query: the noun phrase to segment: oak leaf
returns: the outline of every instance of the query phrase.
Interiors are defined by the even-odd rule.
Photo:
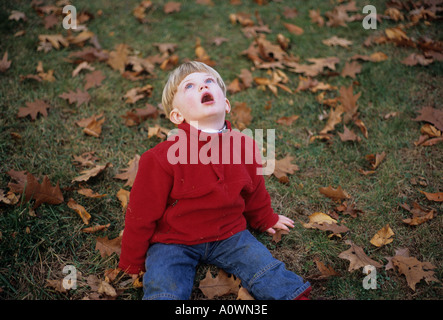
[[[353,61],[349,63],[347,61],[341,73],[341,76],[344,77],[348,76],[354,79],[356,78],[356,74],[361,72],[361,70],[362,66],[358,63],[355,61]]]
[[[38,38],[40,41],[40,43],[50,43],[56,50],[60,49],[60,44],[64,46],[64,47],[68,47],[69,46],[69,42],[60,34],[55,34],[53,35],[39,35]]]
[[[399,205],[403,208],[411,213],[412,213],[412,218],[403,219],[402,221],[407,224],[414,226],[419,225],[434,218],[435,210],[433,209],[427,209],[415,202],[412,203],[412,208],[408,207],[410,206],[406,204]]]
[[[233,293],[233,294],[237,294],[239,290],[240,286],[241,280],[232,275],[227,274],[224,270],[220,269],[217,275],[214,279],[209,269],[204,279],[200,281],[199,288],[204,294],[204,295],[210,299],[212,299],[217,296],[221,296]]]
[[[41,184],[38,181],[31,173],[27,173],[25,180],[22,174],[13,176],[10,176],[17,180],[17,183],[10,182],[8,185],[13,192],[24,193],[24,197],[26,202],[32,199],[36,200],[32,208],[35,209],[43,203],[54,204],[60,204],[64,201],[62,193],[59,187],[58,181],[55,187],[52,186],[50,181],[48,177],[45,175]],[[18,177],[17,179],[13,177]]]
[[[356,245],[350,240],[346,240],[345,243],[351,246],[348,250],[341,252],[337,257],[351,261],[349,266],[348,271],[356,270],[366,266],[367,265],[371,265],[377,268],[383,267],[381,264],[369,258],[365,253],[362,248]]]
[[[431,193],[425,192],[420,190],[421,193],[425,195],[428,200],[438,202],[442,202],[443,200],[443,192]]]
[[[121,116],[121,117],[125,119],[125,125],[129,127],[137,125],[144,121],[148,118],[155,118],[158,116],[159,112],[158,108],[148,103],[147,102],[144,108],[137,108],[133,110],[129,111],[127,111],[125,115]]]
[[[417,121],[423,121],[428,122],[432,124],[438,129],[443,132],[443,110],[439,110],[429,106],[424,106],[419,112],[420,114],[414,119],[412,120]]]
[[[423,279],[428,283],[432,281],[441,282],[434,276],[435,272],[431,270],[436,268],[432,263],[428,262],[421,262],[414,257],[394,256],[392,260],[393,265],[397,268],[398,272],[405,275],[408,284],[411,289],[415,291],[416,284],[420,282]]]
[[[90,73],[85,76],[85,78],[86,82],[84,88],[86,90],[91,89],[89,88],[97,87],[101,85],[103,80],[106,78],[99,69]]]
[[[103,113],[102,113],[98,115],[94,115],[89,118],[85,118],[80,120],[76,122],[77,125],[84,128],[83,131],[85,134],[93,136],[98,138],[101,134],[102,126],[105,120]]]
[[[318,269],[320,273],[319,275],[315,275],[313,278],[317,280],[324,279],[326,279],[332,276],[340,276],[340,274],[335,271],[331,266],[327,266],[316,257],[315,259],[314,257],[314,262],[316,263],[317,269]]]
[[[233,121],[234,126],[240,130],[242,130],[248,127],[252,120],[251,110],[253,110],[249,107],[248,107],[246,103],[242,102],[235,102],[235,106],[232,110],[231,117],[232,123]]]
[[[118,71],[122,74],[125,70],[125,66],[128,58],[129,52],[129,47],[125,44],[120,44],[115,47],[116,50],[109,53],[109,57],[107,61],[108,65],[110,65],[113,69]]]
[[[290,155],[286,155],[283,159],[277,160],[275,160],[275,166],[273,174],[279,181],[281,183],[288,183],[289,181],[287,174],[293,174],[297,171],[299,171],[299,169],[298,165],[291,163],[294,159],[294,157]]]
[[[328,215],[324,213],[320,212],[315,212],[309,216],[309,223],[303,223],[303,227],[311,229],[318,229],[324,231],[331,231],[333,236],[339,236],[340,238],[340,233],[344,233],[349,231],[348,227],[338,225],[336,220],[332,218]]]
[[[342,133],[338,132],[339,138],[340,136],[341,141],[355,141],[360,142],[361,140],[361,138],[356,135],[352,130],[349,130],[345,125],[344,128],[344,132]]]
[[[68,103],[71,104],[75,102],[77,103],[76,106],[78,107],[83,104],[85,103],[87,104],[91,98],[88,92],[86,91],[82,91],[81,89],[77,88],[76,93],[71,90],[68,92],[63,93],[58,96],[63,99],[68,100]]]
[[[125,169],[121,169],[125,172],[115,175],[114,178],[122,180],[127,180],[127,181],[124,186],[128,186],[132,187],[133,184],[138,170],[139,161],[140,159],[140,155],[136,154],[133,159],[131,159],[128,163],[129,167]]]
[[[319,188],[319,192],[327,197],[333,199],[331,200],[337,201],[347,199],[351,198],[350,197],[350,195],[344,190],[339,185],[337,189],[335,189],[331,186],[327,186],[329,187],[323,187]]]
[[[19,111],[17,115],[20,118],[25,117],[29,115],[33,121],[37,118],[38,113],[42,114],[45,118],[48,115],[47,111],[51,106],[42,100],[38,99],[32,102],[26,102],[26,107],[19,108]]]
[[[379,167],[379,166],[386,156],[386,154],[383,150],[383,152],[379,154],[380,153],[366,155],[365,158],[368,162],[369,161],[371,169],[374,170]]]
[[[96,240],[96,245],[95,250],[101,251],[100,252],[100,254],[102,258],[109,256],[113,253],[115,253],[119,256],[120,256],[121,250],[121,244],[122,236],[119,236],[113,239],[109,239],[107,235],[106,237],[97,237]]]

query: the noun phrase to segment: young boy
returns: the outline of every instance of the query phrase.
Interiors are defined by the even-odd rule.
[[[275,229],[289,230],[293,225],[293,221],[272,211],[270,197],[265,187],[263,176],[256,173],[261,164],[259,157],[250,162],[250,151],[256,156],[258,151],[254,142],[250,148],[252,139],[236,130],[232,130],[229,122],[225,120],[225,115],[230,112],[230,104],[226,96],[226,86],[216,70],[200,62],[186,62],[171,73],[163,92],[162,104],[170,120],[178,126],[179,134],[174,135],[143,154],[139,162],[139,168],[132,189],[125,222],[119,267],[131,275],[146,270],[143,280],[144,299],[190,299],[197,264],[201,262],[215,265],[241,279],[243,287],[257,299],[306,299],[311,289],[309,282],[304,283],[301,277],[287,270],[282,262],[274,259],[269,251],[247,229],[247,222],[254,229],[275,233]]]

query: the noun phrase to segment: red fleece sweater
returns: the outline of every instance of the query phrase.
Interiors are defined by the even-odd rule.
[[[129,204],[126,214],[119,266],[123,270],[131,274],[143,271],[146,254],[151,243],[177,243],[190,245],[226,239],[236,233],[245,230],[248,222],[252,228],[263,231],[275,225],[279,216],[273,212],[269,195],[265,187],[263,176],[257,174],[257,168],[262,167],[255,141],[249,137],[231,128],[231,124],[227,121],[227,129],[225,133],[206,134],[185,123],[178,126],[179,133],[144,153],[140,158],[138,172],[131,191]],[[213,160],[209,163],[201,156],[197,159],[197,149],[199,154],[211,156]],[[173,164],[179,156],[183,163]],[[238,157],[240,150],[242,155],[240,162]]]

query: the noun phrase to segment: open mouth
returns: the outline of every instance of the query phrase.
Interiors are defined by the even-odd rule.
[[[209,93],[204,93],[206,94],[203,94],[201,101],[201,103],[209,103],[214,102],[214,100],[213,96]]]

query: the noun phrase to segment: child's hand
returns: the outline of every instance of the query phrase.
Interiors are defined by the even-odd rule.
[[[277,231],[274,229],[280,229],[284,230],[289,231],[289,227],[293,228],[294,227],[293,223],[295,222],[285,216],[281,215],[279,215],[279,219],[276,224],[272,227],[266,230],[269,234],[273,234]]]

